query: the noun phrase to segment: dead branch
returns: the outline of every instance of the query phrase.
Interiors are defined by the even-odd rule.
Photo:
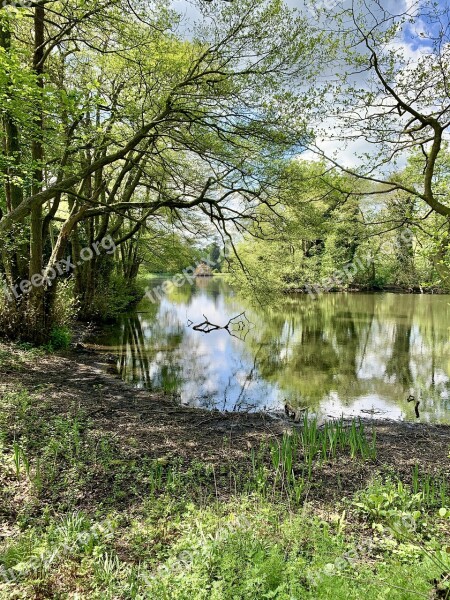
[[[223,326],[215,324],[209,321],[207,317],[203,314],[205,320],[197,325],[193,325],[193,322],[189,319],[188,324],[193,330],[208,334],[214,331],[221,330],[226,330],[229,334],[231,336],[244,341],[248,333],[254,324],[248,320],[245,312],[244,312],[230,319],[227,324]]]

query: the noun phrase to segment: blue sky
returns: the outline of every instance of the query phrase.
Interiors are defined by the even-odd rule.
[[[188,0],[175,0],[172,4],[176,11],[185,17],[185,26],[191,24],[195,21],[201,19],[201,14],[194,4]],[[419,31],[413,26],[407,26],[404,32],[404,41],[413,51],[425,47],[428,42],[418,35]],[[407,8],[413,6],[420,4],[422,0],[382,0],[382,7],[391,12],[401,12]],[[305,3],[305,0],[284,0],[286,5],[292,8],[299,10],[312,19],[314,19],[313,13],[309,11],[307,7],[310,3]],[[336,4],[336,0],[316,0],[313,4],[316,6],[325,5],[332,6]],[[424,19],[425,28],[432,32],[438,30],[438,26]],[[450,8],[449,4],[449,0],[436,0],[439,7],[446,8]],[[351,5],[351,0],[340,0],[344,7]],[[239,0],[232,0],[236,2]]]

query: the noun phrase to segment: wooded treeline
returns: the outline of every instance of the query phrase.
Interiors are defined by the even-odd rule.
[[[265,217],[238,246],[239,261],[234,258],[231,262],[231,278],[234,283],[261,298],[276,297],[281,292],[308,292],[315,296],[321,292],[347,290],[381,290],[440,293],[450,291],[449,230],[448,219],[430,210],[425,203],[401,190],[394,193],[382,193],[382,189],[348,177],[329,173],[324,163],[301,162],[289,166],[290,192],[282,198],[276,214],[266,209],[260,209]],[[406,167],[394,175],[397,181],[407,181],[420,189],[422,174],[416,155],[411,155]],[[450,165],[450,157],[445,150],[442,155],[443,171]]]
[[[450,291],[450,155],[448,150],[450,119],[450,90],[448,76],[450,69],[450,8],[447,3],[424,1],[412,3],[398,2],[394,8],[382,0],[334,3],[331,8],[310,8],[327,33],[328,59],[324,62],[322,75],[303,91],[302,104],[312,135],[305,143],[306,157],[315,161],[295,160],[284,172],[286,183],[276,215],[262,209],[268,220],[264,227],[255,227],[240,248],[240,260],[233,265],[234,279],[247,288],[265,294],[275,290],[320,289],[382,289],[388,287],[409,291]],[[248,277],[241,275],[242,262]]]

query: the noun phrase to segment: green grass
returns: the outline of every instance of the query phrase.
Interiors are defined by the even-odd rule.
[[[371,540],[370,553],[358,539],[341,531],[331,522],[316,517],[307,509],[294,513],[256,496],[244,495],[222,503],[199,506],[186,500],[174,501],[172,494],[147,499],[138,516],[110,515],[109,520],[95,521],[81,513],[70,514],[60,519],[51,519],[46,527],[26,530],[4,547],[0,554],[0,561],[10,582],[0,587],[4,598],[16,591],[31,599],[36,593],[67,597],[68,590],[78,589],[82,598],[210,599],[309,598],[313,599],[384,598],[404,599],[427,597],[433,580],[450,568],[450,560],[435,547],[407,553],[408,560],[400,560],[394,549],[377,539]]]
[[[343,419],[325,423],[323,427],[318,427],[317,418],[310,419],[306,414],[301,427],[283,435],[282,440],[274,440],[269,443],[268,447],[272,469],[267,469],[266,452],[264,445],[258,450],[251,449],[252,478],[246,487],[249,492],[253,489],[265,495],[278,491],[296,504],[300,504],[306,490],[310,484],[315,466],[322,466],[335,460],[339,455],[348,454],[352,459],[371,460],[376,459],[376,440],[374,432],[369,436],[364,425],[360,420],[352,422],[350,426],[346,425]]]
[[[0,349],[0,370],[5,371],[19,371],[27,366],[28,362],[37,360],[46,355],[46,350],[41,347],[36,347],[28,343],[18,343],[20,344],[3,345]]]
[[[347,427],[341,420],[320,429],[315,421],[305,421],[297,432],[248,451],[241,465],[211,465],[202,461],[144,456],[139,449],[119,447],[113,436],[99,433],[82,413],[76,410],[64,416],[53,414],[50,404],[20,389],[2,396],[0,408],[0,502],[9,533],[0,541],[0,599],[39,598],[190,600],[329,599],[396,599],[429,598],[432,590],[440,587],[441,598],[447,594],[450,565],[449,531],[450,527],[449,495],[443,477],[413,470],[410,483],[401,482],[395,475],[377,476],[352,497],[324,505],[313,499],[322,468],[332,469],[341,456],[350,461],[373,461],[377,443],[358,421]]]
[[[418,467],[416,464],[412,471],[412,488],[415,494],[420,494],[424,503],[428,506],[450,506],[450,483],[448,479],[445,475],[438,477],[427,474],[421,475]]]

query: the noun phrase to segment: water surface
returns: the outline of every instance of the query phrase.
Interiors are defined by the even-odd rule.
[[[137,386],[172,394],[184,405],[225,410],[276,410],[287,401],[297,406],[307,407],[317,414],[332,416],[368,416],[415,421],[414,403],[405,401],[411,393],[419,401],[420,422],[450,422],[450,296],[382,294],[326,294],[315,300],[303,295],[287,298],[266,309],[253,307],[218,278],[207,278],[177,289],[155,302],[144,299],[134,312],[123,316],[117,325],[105,327],[95,338],[95,343],[119,355],[118,368],[123,379]],[[244,310],[246,319],[239,318],[226,330],[219,330],[206,334],[192,328],[207,319],[212,323],[222,326]],[[156,287],[162,281],[152,280]]]

